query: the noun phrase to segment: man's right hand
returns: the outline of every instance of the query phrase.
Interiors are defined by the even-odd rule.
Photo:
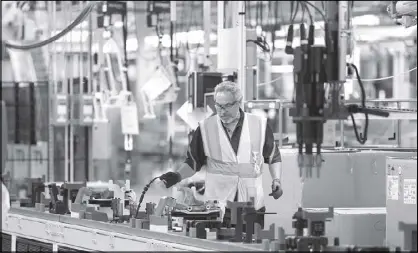
[[[160,180],[165,184],[166,188],[169,188],[178,183],[181,181],[181,177],[179,173],[175,172],[167,172],[159,177]]]

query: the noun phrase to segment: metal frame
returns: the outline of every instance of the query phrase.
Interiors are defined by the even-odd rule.
[[[279,118],[280,120],[283,116],[283,109],[288,108],[292,104],[290,100],[258,100],[254,101],[244,101],[244,109],[250,102],[255,103],[260,106],[256,108],[261,108],[268,109],[272,108],[272,103],[274,106],[274,108],[278,110]],[[400,121],[403,119],[417,119],[417,115],[416,112],[409,113],[405,112],[395,112],[395,118],[394,116],[387,118],[390,120],[397,120],[398,124],[396,131],[397,136],[400,136],[401,132],[400,125]],[[397,103],[397,109],[401,109],[401,103],[417,103],[417,99],[368,99],[365,103],[376,102],[382,102]],[[281,124],[279,124],[279,129],[278,134],[279,138],[278,142],[280,149],[283,145],[282,141],[283,133],[283,129]],[[343,127],[341,132],[340,130],[340,140],[342,144],[344,140],[344,129]],[[360,100],[346,100],[345,103],[360,103]],[[401,142],[398,137],[398,142],[397,146],[401,148]],[[384,118],[378,117],[375,118],[381,120],[387,120]],[[374,117],[369,116],[370,119],[374,119]],[[361,120],[362,118],[358,118]]]
[[[165,251],[170,250],[193,251],[257,251],[261,250],[261,244],[257,245],[251,244],[246,245],[234,243],[205,240],[189,237],[174,233],[164,233],[153,231],[132,228],[128,225],[116,225],[111,223],[107,223],[81,219],[72,218],[68,216],[37,212],[30,209],[16,208],[12,208],[9,212],[2,232],[15,236],[35,238],[37,240],[49,242],[53,244],[63,245],[70,247],[102,251],[128,251],[134,249],[137,251]]]

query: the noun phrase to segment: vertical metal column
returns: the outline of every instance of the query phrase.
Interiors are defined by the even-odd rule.
[[[36,145],[36,108],[35,87],[35,82],[31,82],[27,85],[29,85],[29,96],[30,96],[29,100],[30,112],[29,137],[28,158],[28,169],[30,177],[31,179],[33,175],[32,170],[32,145]]]
[[[88,94],[93,94],[96,90],[97,89],[93,87],[94,80],[93,79],[93,64],[92,60],[93,54],[92,50],[93,44],[93,19],[96,15],[96,11],[94,11],[89,15],[88,20],[88,45],[87,66],[88,72],[87,70],[88,83],[87,90]],[[87,178],[86,180],[90,181],[94,180],[92,152],[93,145],[92,144],[93,132],[92,128],[87,129],[88,135],[88,154],[86,155],[88,160],[87,166],[88,166],[87,174]]]
[[[75,99],[74,88],[74,78],[76,77],[75,73],[76,67],[76,62],[75,55],[73,48],[73,32],[70,32],[69,55],[69,60],[70,72],[66,79],[67,81],[69,77],[70,82],[69,91],[70,104],[69,108],[70,110],[69,139],[68,146],[69,152],[69,182],[74,182],[74,161],[75,163],[74,156],[74,112]],[[73,12],[73,7],[71,2],[69,2],[70,20],[72,20]]]
[[[204,66],[209,68],[210,64],[210,52],[211,42],[210,38],[211,30],[211,1],[204,1],[203,4],[203,12],[204,20],[203,18],[204,38]]]
[[[21,139],[20,136],[20,126],[19,113],[20,101],[19,90],[20,85],[19,82],[15,82],[14,85],[14,89],[15,113],[14,118],[15,116],[15,130],[14,143],[16,144],[20,144]]]
[[[225,13],[224,12],[225,8],[224,5],[224,1],[217,1],[217,21],[218,31],[217,42],[218,48],[220,44],[219,41],[219,30],[220,32],[223,28],[224,30],[224,17]]]
[[[70,64],[69,58],[70,58],[69,54],[70,50],[67,39],[69,35],[67,35],[64,40],[64,45],[62,55],[63,53],[64,61],[64,66],[65,71],[62,82],[63,82],[63,88],[62,92],[68,96],[69,92],[68,73],[71,65]],[[69,126],[64,126],[64,154],[65,152],[64,159],[64,181],[69,181],[69,149],[68,151],[69,144],[68,146],[69,138]],[[71,7],[71,2],[61,2],[61,7],[67,9],[69,4]],[[69,20],[68,15],[68,10],[64,15],[64,19],[66,24]],[[69,114],[69,120],[71,123],[71,103],[70,101],[70,106],[68,106]],[[69,15],[71,16],[71,12]]]
[[[176,1],[170,1],[170,64],[173,64],[174,60],[174,36],[176,17],[176,10],[177,12],[176,5]],[[173,164],[173,137],[171,133],[170,132],[169,141],[169,168],[172,168]],[[173,114],[173,102],[169,102],[169,117],[168,121],[173,120],[170,118],[174,117]],[[176,73],[177,71],[177,67],[173,67],[173,72]],[[176,80],[175,81],[177,82],[177,78],[175,78]]]
[[[48,170],[47,181],[51,182],[55,180],[54,175],[54,165],[55,167],[54,158],[54,152],[55,148],[54,141],[55,141],[54,134],[53,118],[52,107],[52,98],[56,92],[57,78],[56,64],[57,60],[56,55],[56,43],[48,43],[49,59],[48,70],[49,74],[48,99],[48,162]],[[56,30],[56,26],[55,22],[56,18],[56,1],[47,1],[48,15],[48,35]]]
[[[235,24],[238,28],[238,45],[239,49],[238,60],[239,64],[238,69],[238,84],[241,88],[242,94],[243,95],[242,106],[244,105],[244,101],[248,99],[246,95],[246,42],[246,38],[245,15],[245,1],[236,1],[237,7],[236,12],[237,10],[237,23]]]

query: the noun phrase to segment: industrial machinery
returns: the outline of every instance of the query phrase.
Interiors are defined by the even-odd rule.
[[[417,163],[417,158],[415,157],[406,158],[392,157],[388,157],[386,164],[386,208],[387,212],[386,221],[386,242],[388,246],[394,247],[398,247],[403,250],[417,251],[417,246]]]
[[[294,234],[286,237],[284,229],[273,224],[265,231],[260,225],[255,223],[255,216],[261,213],[256,211],[252,202],[229,202],[227,206],[231,209],[231,223],[223,224],[219,219],[221,210],[216,200],[202,201],[190,198],[190,189],[181,189],[190,199],[181,201],[170,197],[162,197],[157,205],[153,203],[146,203],[145,212],[140,209],[145,194],[156,178],[146,185],[137,204],[135,193],[130,188],[130,152],[132,148],[132,135],[138,134],[133,126],[124,132],[126,154],[125,173],[126,181],[122,184],[111,181],[106,189],[98,191],[92,190],[88,183],[75,184],[65,183],[60,186],[55,183],[39,183],[35,188],[35,205],[26,206],[12,208],[2,229],[2,240],[7,237],[3,233],[11,234],[11,247],[4,251],[16,250],[16,237],[27,236],[54,246],[50,247],[63,251],[62,244],[76,249],[93,251],[127,251],[131,249],[149,251],[181,250],[188,251],[212,250],[219,251],[345,251],[349,252],[369,249],[346,246],[340,246],[337,238],[331,246],[326,235],[325,225],[327,220],[333,218],[333,208],[318,211],[300,207],[289,219],[293,219]],[[387,116],[386,113],[369,109],[364,106],[344,105],[340,90],[346,79],[345,41],[344,37],[348,32],[348,24],[343,20],[349,7],[347,1],[341,2],[328,2],[329,18],[324,18],[326,29],[326,47],[316,46],[313,41],[314,35],[311,29],[307,39],[306,30],[301,24],[301,46],[295,49],[288,47],[287,52],[294,55],[295,92],[295,107],[290,111],[297,125],[300,161],[299,166],[306,168],[306,176],[312,176],[311,168],[315,166],[319,168],[322,162],[321,151],[323,124],[326,120],[343,119],[357,112]],[[121,84],[119,88],[112,71],[104,71],[112,85],[96,94],[96,104],[110,106],[105,102],[115,102],[116,107],[122,105],[134,106],[131,94],[123,76],[124,68],[121,55],[117,50],[117,44],[110,36],[106,38],[108,45],[116,49],[117,61],[121,76]],[[222,74],[194,72],[190,77],[188,98],[194,108],[212,108],[214,86],[222,80]],[[406,232],[404,238],[416,238],[416,224],[409,217],[415,194],[415,211],[416,209],[416,174],[415,181],[411,172],[411,166],[401,171],[404,194],[403,202],[406,206],[402,210],[403,214],[408,214],[408,220],[402,220],[398,226]],[[239,65],[236,77],[242,86],[246,83],[245,46],[247,41],[242,40],[239,47]],[[112,5],[104,4],[100,13],[104,26],[111,18],[106,14]],[[412,241],[402,243],[397,235],[390,239],[393,245],[409,249]],[[107,66],[112,69],[111,58],[113,54],[105,52],[103,59]],[[245,30],[241,30],[242,26],[233,33],[245,38]],[[50,200],[44,200],[46,195],[41,193],[47,188],[50,192]],[[365,142],[367,138],[367,130],[363,136],[358,136],[360,142]],[[399,171],[390,169],[388,176],[396,176]],[[150,16],[159,13],[154,3]],[[317,145],[317,157],[313,156],[313,144]],[[241,23],[245,12],[238,9]],[[167,2],[162,6],[160,12],[166,12]],[[98,138],[103,137],[103,132],[96,132]],[[357,74],[357,69],[352,65],[348,65]],[[49,202],[49,208],[43,208],[45,202]],[[111,208],[111,214],[106,213],[107,206]],[[109,90],[109,97],[101,96]],[[397,215],[393,207],[390,214]],[[106,120],[105,112],[100,119]],[[329,96],[324,84],[328,85]],[[304,145],[306,156],[302,154]],[[401,203],[393,202],[396,206]],[[239,6],[243,7],[241,0]]]
[[[352,118],[357,139],[363,145],[367,140],[368,114],[374,114],[378,116],[388,117],[389,113],[367,108],[364,103],[366,95],[357,68],[353,64],[346,64],[346,56],[348,52],[348,37],[350,33],[349,20],[349,8],[348,1],[328,1],[327,6],[327,17],[315,6],[306,1],[320,13],[325,23],[325,46],[315,45],[314,24],[310,25],[308,34],[304,24],[300,24],[301,45],[294,49],[292,45],[293,39],[293,25],[289,26],[285,53],[294,55],[294,79],[295,83],[293,100],[294,106],[290,108],[289,113],[296,125],[297,144],[299,151],[298,161],[300,170],[300,176],[312,177],[312,169],[316,167],[319,178],[321,164],[323,160],[321,154],[321,147],[323,140],[323,125],[328,120],[345,120],[348,116]],[[362,92],[362,105],[345,105],[343,96],[341,92],[347,76],[347,65],[355,72]],[[358,134],[353,115],[355,113],[364,113],[366,117],[366,124],[362,135]],[[314,155],[314,145],[316,145],[316,155]]]
[[[417,2],[415,1],[391,1],[391,5],[388,5],[387,10],[391,18],[393,19],[399,24],[407,28],[413,26],[417,25]]]

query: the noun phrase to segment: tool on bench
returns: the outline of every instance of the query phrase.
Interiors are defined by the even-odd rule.
[[[247,202],[232,202],[228,201],[227,206],[231,211],[231,224],[235,226],[235,232],[234,236],[231,241],[236,242],[253,243],[253,235],[255,231],[254,227],[257,220],[257,215],[264,214],[275,214],[277,213],[259,212],[256,211],[254,205],[254,198],[251,198],[251,201]],[[244,221],[245,223],[245,237],[243,237],[244,227]],[[262,238],[256,238],[259,239],[264,239]]]
[[[319,210],[313,210],[303,209],[299,206],[297,213],[296,211],[292,218],[293,219],[292,226],[295,230],[295,236],[291,236],[286,238],[286,248],[293,250],[310,251],[308,250],[318,251],[322,248],[328,246],[328,239],[325,235],[325,222],[332,218],[333,218],[333,208],[329,207],[327,211]],[[304,228],[308,229],[308,235],[304,237]],[[335,240],[338,241],[338,238]]]
[[[139,210],[146,193],[151,185],[158,179],[161,177],[156,177],[152,179],[144,188],[142,192],[139,200],[138,203],[134,218],[138,217]]]
[[[201,239],[208,239],[208,234],[207,230],[216,230],[220,229],[222,225],[222,221],[218,220],[189,220],[184,223],[183,228],[183,234],[190,237]]]
[[[139,211],[136,217],[137,218],[131,218],[131,225],[133,228],[137,228],[149,230],[150,228],[150,215],[153,215],[155,212],[155,208],[156,204],[154,203],[146,203],[145,213],[144,211]]]
[[[27,178],[29,179],[25,179],[27,187],[27,198],[25,199],[21,199],[19,200],[20,204],[20,207],[35,207],[36,203],[39,203],[40,197],[40,193],[45,190],[44,179],[45,178]],[[43,186],[43,191],[42,189]]]
[[[83,198],[85,197],[89,197],[93,194],[92,190],[86,187],[81,187],[78,191],[77,195],[74,201],[71,206],[71,217],[83,219],[95,220],[96,221],[108,222],[108,217],[106,213],[98,211],[99,206],[95,205],[90,206],[89,207],[87,203],[83,203]]]
[[[49,204],[49,212],[55,214],[65,214],[68,212],[68,208],[64,203],[64,202],[58,199],[59,191],[59,189],[55,183],[53,183],[48,185],[50,196],[51,200]]]
[[[63,196],[63,202],[67,211],[67,213],[70,213],[70,208],[72,204],[75,200],[76,198],[80,188],[85,187],[86,187],[86,182],[80,183],[71,183],[65,182],[61,185],[60,190],[60,195]]]

